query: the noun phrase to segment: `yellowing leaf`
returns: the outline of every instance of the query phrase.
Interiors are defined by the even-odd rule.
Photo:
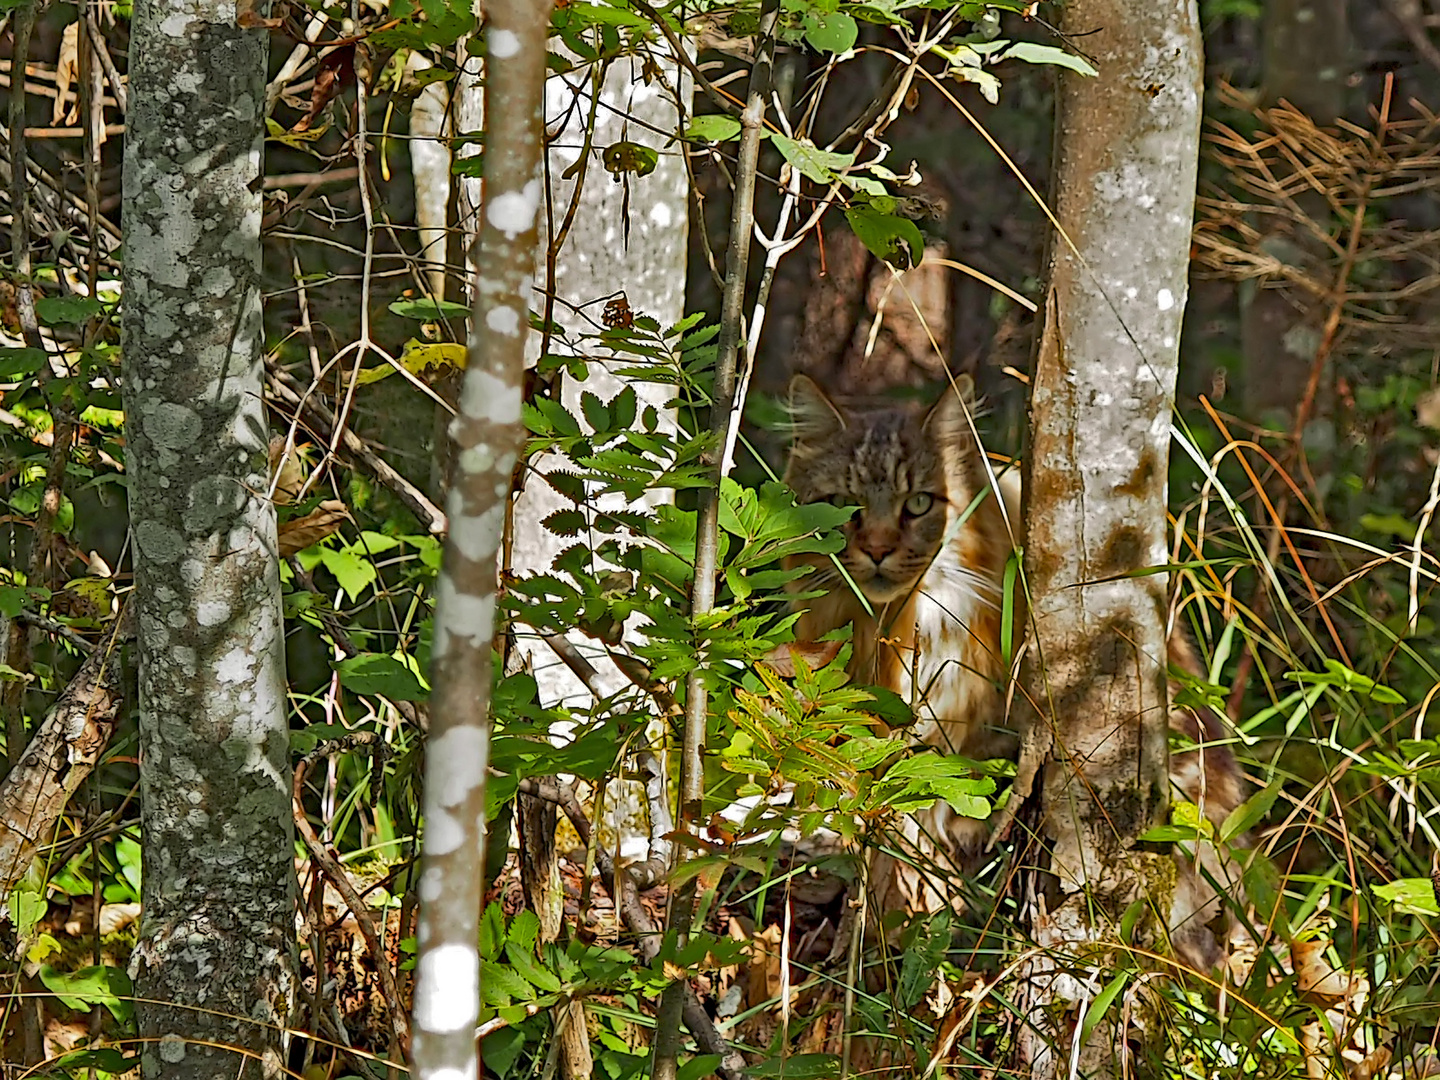
[[[398,362],[410,373],[422,378],[439,378],[454,370],[463,370],[466,363],[467,351],[465,346],[457,343],[427,343],[412,338],[407,342]],[[356,385],[365,385],[385,379],[394,373],[395,368],[387,363],[378,366],[361,369],[356,376]]]

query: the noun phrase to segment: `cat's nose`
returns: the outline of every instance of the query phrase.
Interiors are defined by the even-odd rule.
[[[878,565],[890,554],[897,549],[899,541],[898,535],[894,534],[892,530],[877,530],[873,531],[865,530],[857,538],[857,546]]]

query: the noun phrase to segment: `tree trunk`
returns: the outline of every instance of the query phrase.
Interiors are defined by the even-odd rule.
[[[484,198],[469,356],[457,414],[450,428],[455,466],[447,507],[450,530],[436,593],[431,721],[426,752],[425,820],[415,1001],[414,1076],[420,1079],[477,1077],[475,1025],[480,1007],[478,927],[483,895],[484,842],[498,556],[514,468],[524,439],[521,412],[524,355],[540,189],[541,122],[549,4],[517,0],[494,0],[488,5],[486,107],[488,115]]]
[[[1025,906],[1032,933],[1047,952],[1027,967],[1022,992],[1029,1021],[1018,1044],[1035,1077],[1065,1075],[1070,1066],[1069,1027],[1055,1018],[1085,1006],[1101,985],[1058,954],[1107,939],[1132,901],[1146,896],[1168,912],[1175,871],[1169,857],[1134,851],[1135,839],[1162,818],[1167,802],[1165,575],[1119,576],[1166,562],[1165,509],[1169,432],[1188,265],[1201,106],[1201,45],[1195,0],[1091,0],[1066,8],[1066,32],[1103,29],[1084,41],[1098,56],[1099,78],[1062,73],[1058,103],[1054,208],[1068,238],[1052,237],[1048,297],[1032,387],[1025,572],[1031,599],[1032,633],[1023,677],[1040,713],[1026,755],[1048,747],[1041,777],[1042,832],[1052,878]],[[1115,1031],[1101,1023],[1079,1057],[1086,1075],[1118,1074]]]
[[[547,79],[547,117],[565,123],[553,132],[548,165],[549,228],[543,231],[536,279],[543,284],[549,276],[546,242],[556,248],[553,262],[555,302],[548,316],[568,331],[572,342],[596,329],[606,299],[621,292],[633,312],[655,318],[664,328],[678,323],[685,313],[688,173],[679,146],[672,138],[689,106],[690,82],[661,44],[648,56],[656,76],[648,84],[640,78],[641,58],[622,58],[611,64],[600,84],[598,108],[591,108],[595,86],[588,69]],[[518,574],[550,572],[553,559],[571,543],[546,530],[542,523],[552,512],[573,506],[536,475],[568,465],[558,454],[538,457],[515,506],[511,569]],[[564,702],[588,709],[593,691],[555,658],[552,648],[520,629],[516,649],[532,658],[543,705]],[[617,778],[607,786],[600,837],[611,848],[646,833],[646,806],[642,784]],[[604,358],[615,355],[593,340],[582,347],[593,358],[584,384],[569,381],[561,388],[562,402],[584,423],[580,402],[582,390],[609,402],[625,388],[627,381],[610,373]],[[656,169],[643,177],[627,174],[616,183],[601,165],[601,150],[623,140],[645,145],[658,153]],[[576,632],[568,640],[597,669],[593,684],[609,695],[630,684],[595,642]],[[652,405],[670,425],[674,413],[665,407],[673,394],[664,386],[633,382],[640,410]],[[636,510],[670,499],[668,493],[656,493],[631,504],[619,495],[596,497],[592,504],[597,512]],[[590,149],[584,168],[578,164],[589,126]]]
[[[267,429],[262,398],[260,264],[260,188],[267,31],[235,26],[235,7],[211,1],[139,0],[134,11],[124,172],[124,394],[139,647],[144,847],[143,924],[132,962],[145,1077],[279,1076],[295,988],[293,825],[275,513],[267,490]]]

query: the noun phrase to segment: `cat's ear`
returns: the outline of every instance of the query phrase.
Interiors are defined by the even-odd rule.
[[[939,399],[929,412],[925,421],[925,429],[943,442],[950,442],[967,438],[971,433],[970,423],[967,419],[967,411],[972,417],[976,409],[976,400],[973,380],[968,374],[960,374],[953,377]]]
[[[789,385],[789,411],[793,436],[797,442],[824,439],[845,428],[844,417],[815,381],[804,374],[795,374]]]

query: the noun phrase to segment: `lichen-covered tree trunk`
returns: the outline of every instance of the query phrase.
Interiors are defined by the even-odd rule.
[[[262,399],[260,260],[260,187],[267,31],[237,27],[235,5],[207,0],[138,0],[134,10],[124,171],[124,394],[139,647],[144,848],[143,924],[132,962],[145,1076],[171,1078],[279,1075],[295,987],[293,829],[275,511],[267,498],[267,431]]]
[[[1104,985],[1084,978],[1084,965],[1055,964],[1056,954],[1106,939],[1132,901],[1147,896],[1165,913],[1175,873],[1168,857],[1133,850],[1136,838],[1160,819],[1167,802],[1166,576],[1121,576],[1166,562],[1165,503],[1170,421],[1187,276],[1201,107],[1201,45],[1195,0],[1090,0],[1065,7],[1066,32],[1098,31],[1083,39],[1098,59],[1099,78],[1061,75],[1053,207],[1068,238],[1052,237],[1047,306],[1032,385],[1025,566],[1033,620],[1025,673],[1026,691],[1040,713],[1034,733],[1050,740],[1041,775],[1042,827],[1053,886],[1027,912],[1036,941],[1051,952],[1027,969],[1023,990],[1029,1015],[1019,1045],[1036,1077],[1066,1074],[1072,1048],[1057,1045],[1064,1002],[1078,1009]],[[1087,1075],[1104,1075],[1114,1067],[1115,1033],[1102,1024],[1080,1057]]]

